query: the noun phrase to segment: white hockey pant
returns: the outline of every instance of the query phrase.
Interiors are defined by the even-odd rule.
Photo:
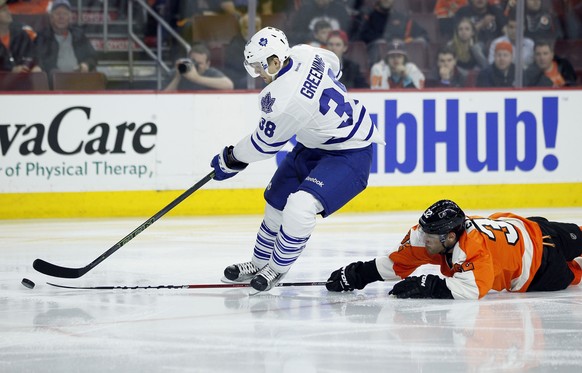
[[[315,227],[317,214],[323,210],[321,203],[312,195],[304,191],[299,191],[289,196],[284,210],[280,211],[267,204],[264,218],[257,235],[252,261],[259,269],[268,264],[279,273],[286,273],[301,253]]]

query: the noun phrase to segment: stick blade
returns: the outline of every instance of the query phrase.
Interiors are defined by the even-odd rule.
[[[70,268],[58,266],[40,259],[36,259],[33,263],[33,268],[39,272],[53,277],[66,278],[78,278],[85,274],[88,271],[84,268]]]

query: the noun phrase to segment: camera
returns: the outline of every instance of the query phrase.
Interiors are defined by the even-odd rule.
[[[196,67],[197,69],[197,65],[195,62],[188,58],[183,58],[178,61],[177,67],[180,74],[183,74],[188,72],[193,68],[191,67]]]

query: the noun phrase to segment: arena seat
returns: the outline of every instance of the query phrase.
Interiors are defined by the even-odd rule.
[[[228,44],[234,36],[238,34],[240,31],[237,19],[233,16],[228,14],[222,15],[197,15],[193,17],[192,33],[192,40],[195,42],[204,42],[209,47],[220,45]]]
[[[48,91],[49,87],[47,74],[43,72],[26,73],[22,73],[0,72],[0,91]]]
[[[107,81],[106,76],[100,72],[89,72],[85,73],[79,72],[65,72],[55,71],[51,74],[53,90],[58,91],[101,91],[106,89]]]

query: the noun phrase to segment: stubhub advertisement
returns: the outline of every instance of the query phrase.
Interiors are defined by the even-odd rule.
[[[177,190],[186,188],[211,171],[209,164],[212,157],[226,145],[234,144],[255,129],[260,120],[258,92],[245,93],[157,94],[147,93],[2,95],[0,102],[0,193],[148,190]],[[520,91],[502,90],[489,92],[457,91],[356,92],[351,96],[363,101],[387,144],[374,146],[375,156],[369,186],[508,184],[581,182],[580,149],[582,145],[582,90]],[[294,146],[291,141],[281,153],[271,159],[253,164],[236,177],[220,183],[209,183],[206,188],[264,188],[286,151]]]

